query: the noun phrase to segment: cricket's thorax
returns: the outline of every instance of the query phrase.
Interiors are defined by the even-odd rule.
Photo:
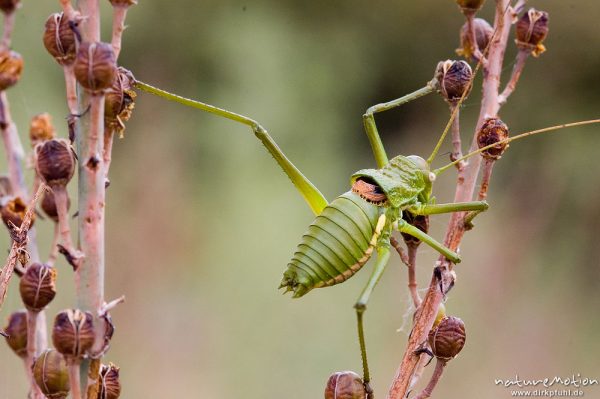
[[[301,297],[313,288],[325,287],[337,284],[346,280],[356,273],[368,261],[372,254],[385,225],[385,208],[380,207],[365,200],[355,192],[350,191],[343,194],[331,202],[311,224],[288,265],[283,277],[280,288],[286,287],[287,291],[293,291],[295,297]]]

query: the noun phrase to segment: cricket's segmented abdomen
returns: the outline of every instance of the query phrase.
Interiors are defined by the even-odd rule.
[[[343,282],[356,273],[369,260],[385,221],[382,208],[366,201],[354,192],[350,191],[338,197],[328,205],[316,219],[312,222],[288,265],[279,288],[287,287],[287,291],[293,291],[295,297],[299,297],[305,294],[313,288],[329,286]]]

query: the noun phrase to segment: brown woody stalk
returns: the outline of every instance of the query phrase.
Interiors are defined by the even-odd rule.
[[[101,351],[104,341],[104,335],[106,328],[104,319],[98,317],[99,311],[104,303],[104,212],[105,205],[104,166],[101,156],[103,152],[104,134],[104,96],[102,95],[91,113],[87,113],[78,119],[76,143],[78,157],[79,179],[78,183],[79,213],[78,221],[80,249],[85,255],[76,275],[78,309],[89,311],[94,315],[95,341],[92,351],[92,356]],[[77,0],[77,6],[82,16],[81,32],[83,41],[93,43],[100,41],[100,16],[98,0]],[[81,374],[89,380],[82,383],[82,391],[86,393],[88,382],[93,385],[98,376],[97,367],[90,367],[90,361],[82,361]],[[85,110],[95,96],[81,88],[79,100],[80,108]],[[88,370],[93,371],[89,376]],[[97,363],[98,359],[91,361]]]
[[[4,51],[9,49],[11,44],[12,33],[14,28],[15,16],[15,12],[5,13],[4,21],[4,25],[2,38],[0,42],[0,50]]]
[[[437,314],[437,310],[444,297],[446,291],[454,283],[454,273],[451,263],[441,255],[438,261],[432,277],[418,316],[415,321],[404,356],[388,393],[387,399],[400,399],[405,397],[419,359],[417,350],[427,339],[427,335],[432,327]],[[499,90],[500,76],[511,23],[511,15],[508,0],[497,0],[494,28],[496,32],[489,47],[489,52],[484,67],[483,95],[480,112],[475,132],[478,131],[486,117],[496,116],[500,107],[499,98]],[[480,157],[473,157],[464,170],[459,172],[455,195],[455,202],[468,201],[472,199],[481,162]],[[453,250],[457,250],[465,231],[464,212],[453,214],[451,218],[445,238],[445,245]],[[471,150],[477,149],[476,132],[471,145]]]

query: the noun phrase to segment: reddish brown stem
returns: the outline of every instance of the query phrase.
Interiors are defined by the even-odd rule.
[[[115,132],[113,128],[107,127],[105,128],[104,137],[103,158],[105,169],[106,177],[108,178],[109,169],[110,169],[112,149],[114,138]]]
[[[14,12],[11,12],[7,14],[5,14],[4,20],[4,26],[2,38],[0,44],[0,50],[4,51],[10,49],[12,33],[14,28],[15,14]]]
[[[495,165],[495,160],[491,159],[485,159],[482,170],[482,178],[479,192],[478,196],[478,200],[484,200],[486,199],[493,168],[494,163]]]
[[[459,123],[460,115],[460,110],[456,110],[456,114],[452,124],[452,137],[453,151],[451,155],[451,160],[453,161],[462,158],[462,147],[460,133],[460,121]],[[460,173],[464,168],[467,163],[464,161],[459,161],[455,166]],[[456,103],[450,103],[450,113],[454,113],[457,106]]]
[[[416,278],[416,266],[417,252],[418,246],[409,244],[407,247],[408,251],[408,288],[412,298],[415,309],[417,309],[421,304],[422,300],[418,292],[418,288]]]
[[[66,97],[70,115],[73,116],[78,115],[78,103],[76,89],[76,84],[77,84],[73,69],[73,64],[69,65],[64,65],[63,68],[65,80],[66,92]]]
[[[122,36],[125,29],[125,21],[129,5],[113,5],[113,15],[112,38],[111,42],[115,55],[115,59],[118,59],[121,50],[122,42]]]
[[[69,359],[68,362],[70,389],[71,399],[82,399],[81,387],[80,382],[80,361],[73,359]]]
[[[57,185],[52,187],[58,218],[58,227],[62,245],[67,252],[67,260],[72,264],[75,269],[77,269],[80,263],[83,254],[77,250],[76,250],[72,240],[68,210],[68,194],[65,186]]]
[[[0,123],[0,127],[6,153],[10,180],[13,194],[26,200],[26,192],[22,164],[24,157],[24,151],[15,126],[12,120],[8,101],[5,90],[0,93],[0,105],[3,119]]]
[[[483,56],[477,42],[476,33],[474,23],[475,13],[466,15],[468,32],[469,36],[469,40],[472,46],[472,57],[477,61],[481,60]]]
[[[58,250],[58,246],[60,239],[60,231],[59,224],[55,223],[54,231],[53,236],[50,253],[49,254],[48,259],[46,263],[50,266],[54,266],[55,263],[58,257],[59,252]]]
[[[448,361],[437,359],[436,366],[430,380],[428,384],[422,392],[413,399],[425,399],[430,397],[432,393],[440,379],[443,373],[445,367]]]
[[[526,49],[519,49],[516,58],[515,64],[512,71],[511,77],[505,88],[502,93],[499,97],[498,101],[500,105],[504,104],[515,89],[522,72],[525,66],[527,60],[532,50]]]

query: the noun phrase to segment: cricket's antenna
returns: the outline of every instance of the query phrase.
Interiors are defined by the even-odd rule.
[[[459,100],[453,110],[445,128],[436,145],[432,153],[427,159],[427,162],[430,166],[438,153],[442,144],[458,114],[460,108],[473,86],[474,80],[482,66],[489,52],[491,45],[494,41],[498,32],[498,27],[496,27],[486,47],[482,53],[477,64],[470,81],[463,92]],[[506,14],[510,8],[510,2],[509,2],[503,13],[503,19],[506,15]]]
[[[600,123],[600,119],[591,119],[593,120],[588,120],[563,124],[553,126],[531,131],[519,134],[515,136],[502,140],[496,142],[478,149],[448,164],[433,171],[434,174],[438,175],[454,165],[471,157],[496,146],[509,143],[529,136],[559,130],[565,128],[587,125]]]

